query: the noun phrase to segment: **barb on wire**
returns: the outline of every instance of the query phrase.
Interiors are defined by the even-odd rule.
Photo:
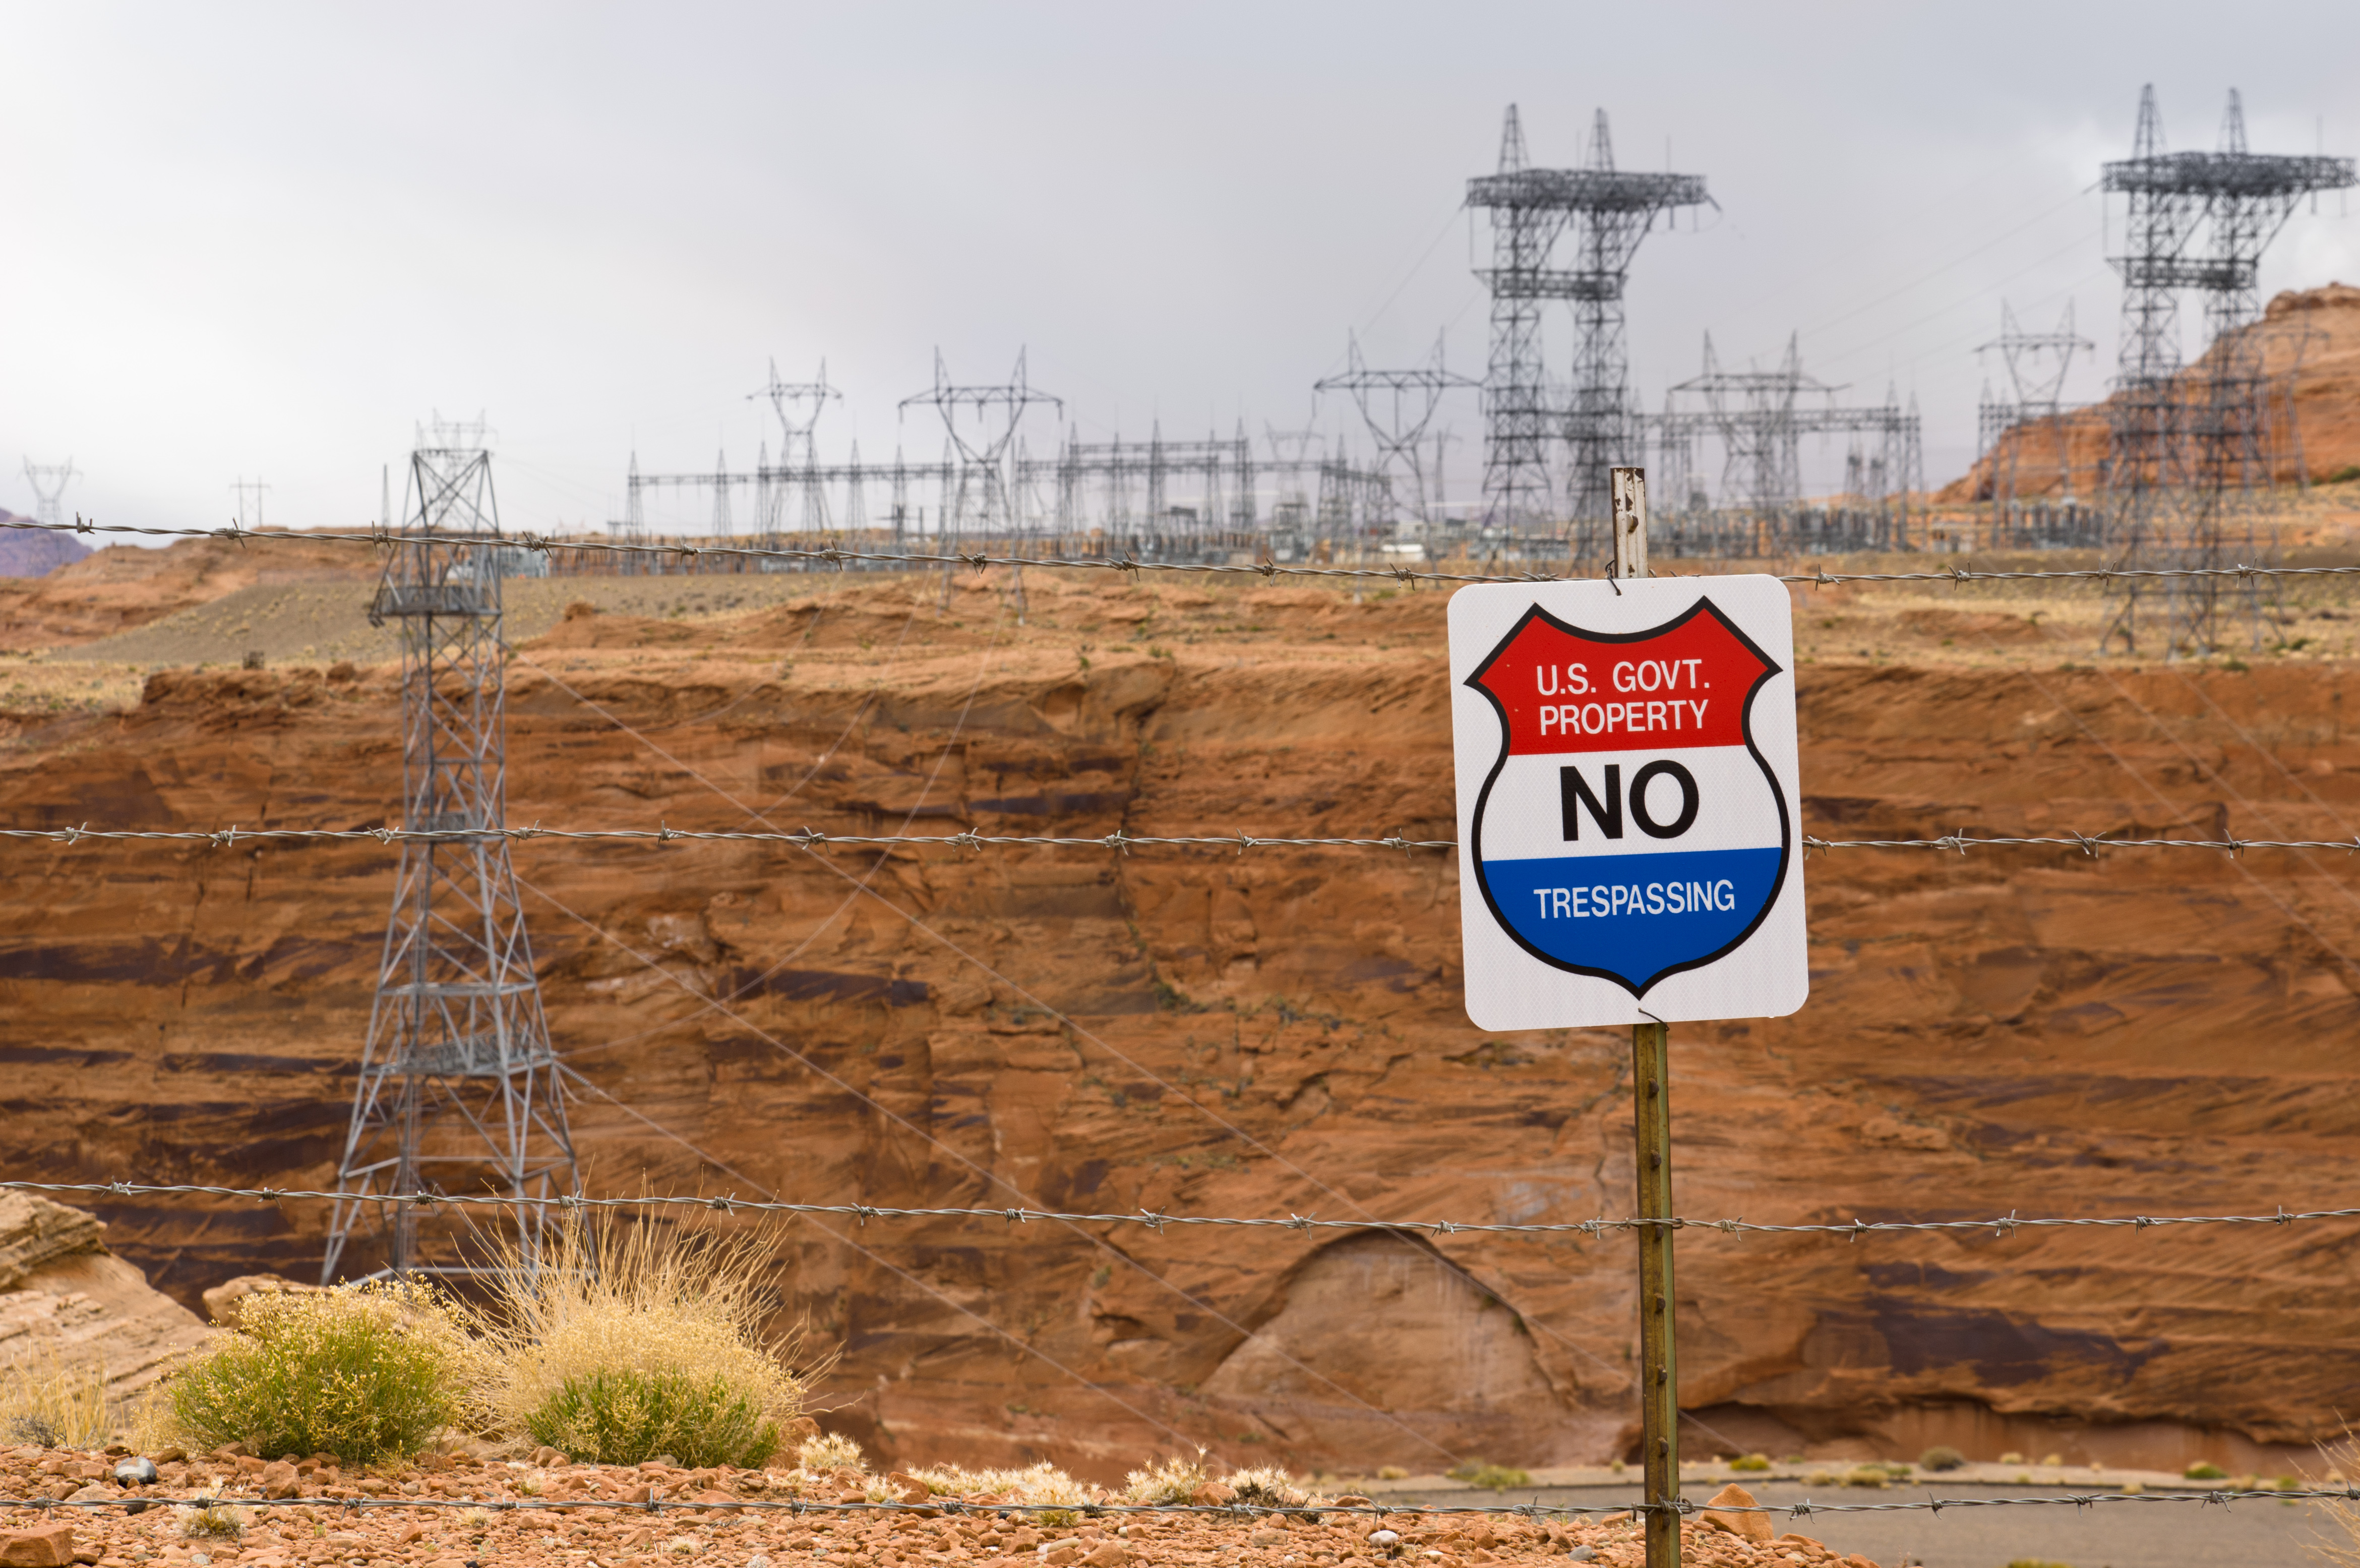
[[[1101,849],[1121,854],[1146,846],[1245,851],[1255,849],[1337,849],[1410,851],[1455,850],[1458,840],[1413,839],[1398,832],[1380,837],[1266,836],[1244,832],[1185,835],[1138,835],[1120,828],[1105,835],[991,834],[969,830],[943,834],[838,834],[807,827],[793,830],[655,828],[558,828],[535,821],[531,826],[415,829],[389,827],[347,828],[101,829],[88,825],[37,828],[0,828],[0,843],[49,843],[67,847],[112,842],[201,844],[213,849],[271,843],[463,843],[483,839],[575,841],[665,845],[685,842],[770,843],[814,850],[832,847],[918,846],[981,850],[989,848]],[[2198,850],[2238,853],[2259,850],[2360,851],[2360,839],[2300,839],[2111,837],[2069,830],[2047,835],[1979,835],[1958,832],[1929,838],[1829,839],[1804,834],[1800,842],[1807,851],[1846,850],[1932,850],[1964,855],[1970,848],[2064,848],[2097,859],[2100,850]]]
[[[781,547],[551,538],[531,533],[440,535],[428,532],[398,535],[404,542],[447,538],[476,547],[695,559],[708,558],[789,561],[840,567],[852,561],[893,565],[968,565],[979,572],[991,565],[1110,571],[1137,578],[1142,572],[1349,580],[1375,579],[1396,584],[1537,582],[1568,580],[1573,576],[1529,570],[1510,574],[1418,572],[1405,566],[1352,567],[1281,565],[1266,559],[1246,564],[1152,562],[1134,558],[997,555],[978,552],[860,551],[834,546]],[[2124,565],[2049,570],[1983,570],[1957,566],[1912,572],[1773,574],[1785,582],[1816,587],[1871,583],[2039,581],[2092,582],[2199,578],[2231,579],[2360,576],[2360,565],[2268,566],[2234,564],[2217,567],[2132,567]],[[243,547],[248,540],[353,543],[382,547],[393,537],[376,526],[366,532],[322,531],[302,532],[246,530],[235,522],[221,528],[179,528],[45,522],[11,517],[0,521],[0,529],[230,540]]]
[[[0,1497],[0,1508],[143,1511],[151,1508],[218,1506],[226,1500],[272,1508],[320,1508],[349,1511],[461,1508],[526,1513],[601,1509],[637,1512],[768,1512],[999,1517],[1061,1511],[1113,1516],[1175,1515],[1229,1519],[1349,1517],[1404,1518],[1508,1515],[1533,1519],[1665,1512],[1686,1516],[1699,1511],[1699,1504],[1684,1497],[1650,1502],[1635,1499],[1580,1504],[1391,1505],[1376,1501],[1295,1505],[1093,1502],[1037,1503],[970,1501],[945,1496],[915,1502],[895,1499],[821,1500],[795,1497],[674,1498],[650,1495],[630,1497],[297,1497],[268,1498],[233,1488],[213,1496],[157,1497],[130,1492],[102,1497]],[[1711,1505],[1714,1513],[1782,1515],[1792,1519],[1826,1515],[1940,1511],[1960,1508],[2191,1503],[2225,1508],[2236,1501],[2360,1503],[2360,1486],[2293,1488],[2083,1492],[2005,1497],[1950,1497],[1892,1502]]]
[[[2143,1231],[2164,1227],[2244,1226],[2360,1219],[2360,1206],[2294,1212],[2278,1205],[2267,1213],[2027,1217],[2016,1213],[1981,1219],[1781,1223],[1670,1217],[1598,1218],[1567,1223],[1494,1223],[1438,1220],[1322,1220],[1311,1215],[1252,1217],[1187,1215],[1153,1212],[1073,1212],[1004,1207],[906,1207],[666,1195],[602,1198],[564,1195],[543,1198],[426,1191],[363,1193],[188,1184],[0,1180],[0,1190],[106,1196],[194,1195],[263,1201],[333,1201],[499,1208],[617,1209],[722,1208],[727,1211],[847,1217],[858,1221],[993,1220],[1011,1224],[1034,1221],[1144,1226],[1164,1234],[1165,1227],[1208,1226],[1284,1230],[1393,1231],[1446,1236],[1470,1234],[1599,1236],[1649,1227],[1710,1230],[1724,1234],[1863,1236],[1919,1233],[2010,1236],[2024,1229],[2122,1229]]]

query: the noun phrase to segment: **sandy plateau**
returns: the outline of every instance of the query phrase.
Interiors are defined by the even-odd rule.
[[[1435,851],[598,846],[542,838],[516,850],[555,1038],[590,1083],[573,1113],[595,1186],[846,1202],[1539,1223],[1624,1213],[1633,1192],[1627,1039],[1611,1031],[1484,1036],[1460,1011],[1455,861]],[[510,820],[557,826],[1452,837],[1442,594],[1028,576],[579,580],[518,584],[508,694]],[[2348,1044],[2360,1022],[2360,896],[2342,854],[1841,850],[1808,861],[1814,999],[1797,1017],[1675,1030],[1677,1200],[1687,1215],[1772,1221],[2268,1212],[2345,1205],[2360,1185]],[[1599,1462],[1635,1442],[1633,1248],[1628,1239],[815,1219],[785,1229],[788,1310],[841,1352],[829,1420],[889,1464],[1055,1462],[1107,1482],[1154,1445],[1330,1471]],[[2121,1464],[2284,1474],[2341,1426],[2360,1366],[2351,1224],[1831,1239],[1686,1233],[1679,1250],[1680,1378],[1691,1453],[1913,1456],[1931,1442]],[[2355,613],[2340,587],[2306,587],[2267,652],[2193,665],[2089,659],[2105,601],[2085,587],[2003,590],[1797,587],[1805,830],[1828,838],[2079,831],[2349,839],[2360,826],[2360,717],[2343,733]],[[383,849],[16,844],[0,916],[0,1169],[12,1178],[332,1185],[387,916],[394,857]],[[352,636],[366,580],[229,581],[235,571],[341,569],[326,545],[102,552],[1,599],[0,645],[49,651],[0,668],[0,826],[356,827],[395,820],[400,790],[393,669]],[[235,1274],[317,1270],[321,1206],[129,1197],[97,1202],[112,1247],[183,1303]],[[300,588],[320,622],[252,670],[235,667],[262,622],[193,623]]]

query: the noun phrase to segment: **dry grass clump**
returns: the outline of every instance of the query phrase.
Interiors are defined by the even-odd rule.
[[[814,1475],[847,1470],[864,1475],[868,1468],[866,1456],[858,1442],[847,1434],[827,1433],[805,1439],[797,1450],[798,1468]]]
[[[196,1506],[180,1508],[176,1510],[182,1536],[192,1540],[237,1541],[252,1522],[252,1510],[240,1507],[220,1503],[207,1491],[199,1495],[206,1499]]]
[[[7,1441],[52,1448],[96,1449],[107,1442],[104,1367],[95,1362],[69,1362],[46,1346],[42,1352],[11,1362],[0,1376],[0,1432]]]
[[[805,1384],[764,1341],[760,1328],[773,1303],[765,1282],[774,1255],[770,1234],[678,1229],[602,1210],[567,1212],[543,1231],[537,1258],[528,1259],[513,1242],[496,1246],[491,1304],[470,1314],[476,1334],[475,1413],[493,1432],[527,1435],[578,1462],[636,1465],[663,1453],[688,1466],[761,1466],[779,1451],[781,1431],[805,1409]]]
[[[1220,1479],[1232,1491],[1234,1502],[1244,1505],[1269,1508],[1301,1508],[1309,1500],[1308,1495],[1283,1467],[1261,1466],[1231,1471]]]
[[[1132,1504],[1152,1505],[1188,1503],[1211,1479],[1202,1464],[1207,1451],[1199,1447],[1194,1459],[1168,1458],[1147,1468],[1131,1471],[1126,1479],[1123,1499]]]
[[[1043,1462],[1026,1468],[970,1470],[959,1465],[940,1465],[905,1472],[927,1486],[930,1495],[988,1498],[1012,1504],[1043,1506],[1052,1511],[1030,1518],[1032,1523],[1073,1523],[1079,1514],[1067,1512],[1098,1500],[1064,1470]]]
[[[237,1327],[174,1374],[165,1387],[175,1433],[204,1448],[241,1442],[261,1454],[327,1453],[351,1464],[416,1453],[456,1416],[469,1347],[455,1308],[426,1284],[399,1281],[368,1283],[325,1292],[257,1296],[242,1301]]]

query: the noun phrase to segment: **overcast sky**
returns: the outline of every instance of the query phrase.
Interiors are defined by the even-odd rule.
[[[1863,401],[1915,391],[1926,414],[1928,477],[1940,483],[1971,457],[1983,343],[2008,299],[2027,325],[2050,325],[2069,300],[2099,353],[2073,373],[2069,397],[2099,396],[2115,348],[2117,289],[2104,264],[2098,164],[2126,154],[2140,83],[2156,82],[2174,148],[2212,148],[2228,87],[2243,88],[2256,150],[2360,152],[2360,17],[2348,0],[2275,5],[0,5],[7,95],[0,123],[0,507],[32,510],[20,462],[76,462],[69,505],[111,523],[215,523],[231,513],[235,479],[265,477],[268,522],[350,525],[375,515],[381,464],[402,462],[419,419],[484,411],[494,428],[503,519],[511,528],[595,525],[617,513],[629,454],[651,471],[748,462],[775,430],[752,392],[773,356],[788,375],[826,368],[845,394],[819,429],[824,454],[939,453],[940,425],[897,402],[928,384],[937,345],[956,380],[1000,380],[1019,352],[1088,437],[1300,424],[1356,330],[1372,364],[1413,362],[1446,330],[1453,367],[1480,374],[1487,323],[1464,182],[1494,166],[1502,106],[1518,102],[1535,164],[1577,163],[1593,110],[1606,108],[1622,165],[1704,173],[1720,209],[1644,242],[1629,285],[1631,367],[1645,404],[1696,370],[1707,330],[1726,366],[1773,362],[1797,331],[1807,368]],[[2334,196],[2297,217],[2264,263],[2266,291],[2360,279],[2360,204]],[[1471,394],[1447,407],[1456,497],[1476,487],[1480,430]]]

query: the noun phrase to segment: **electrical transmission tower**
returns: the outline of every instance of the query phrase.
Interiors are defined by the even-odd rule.
[[[63,465],[35,465],[27,457],[24,462],[24,472],[36,495],[35,521],[52,526],[63,526],[62,496],[69,483],[79,476],[70,456]]]
[[[1490,212],[1493,236],[1492,265],[1478,271],[1491,297],[1491,345],[1485,384],[1487,431],[1484,477],[1488,521],[1512,530],[1545,526],[1550,519],[1549,449],[1558,435],[1568,444],[1568,513],[1580,528],[1573,545],[1576,560],[1588,558],[1599,523],[1608,515],[1609,466],[1638,460],[1629,384],[1623,297],[1627,273],[1638,246],[1659,214],[1710,202],[1703,176],[1616,170],[1605,111],[1596,114],[1588,168],[1569,170],[1530,169],[1516,107],[1506,111],[1497,173],[1469,181],[1467,205]],[[1551,393],[1544,364],[1543,311],[1552,300],[1571,302],[1575,330],[1571,384],[1562,404]],[[1557,245],[1570,231],[1573,265],[1553,266]]]
[[[801,494],[800,528],[816,533],[828,526],[825,491],[816,473],[815,424],[829,400],[840,400],[841,393],[827,383],[824,358],[814,381],[803,383],[782,382],[772,359],[767,385],[748,397],[769,400],[783,431],[780,468],[783,481],[774,490],[766,485],[757,495],[764,548],[776,548],[791,494]]]
[[[2216,152],[2168,152],[2152,85],[2142,89],[2133,156],[2103,167],[2101,187],[2125,199],[2123,255],[2109,258],[2124,280],[2123,323],[2110,432],[2109,524],[2113,545],[2127,565],[2217,567],[2234,565],[2224,514],[2228,489],[2267,478],[2261,454],[2267,401],[2256,323],[2259,257],[2304,197],[2360,183],[2352,159],[2253,154],[2247,148],[2240,97],[2232,90]],[[2205,577],[2171,579],[2160,586],[2125,578],[2103,644],[2136,652],[2139,636],[2153,631],[2166,656],[2209,653],[2220,646],[2233,613],[2245,620],[2250,642],[2259,646],[2263,616],[2259,587]],[[2211,345],[2198,366],[2183,375],[2179,343],[2180,292],[2201,292]],[[2141,612],[2160,598],[2160,626],[2144,625]],[[2250,565],[2255,547],[2250,522],[2241,550]]]
[[[1315,384],[1316,392],[1349,391],[1378,449],[1378,469],[1390,479],[1400,468],[1405,468],[1414,492],[1415,517],[1421,524],[1431,521],[1424,456],[1419,446],[1444,395],[1456,387],[1479,387],[1482,383],[1447,369],[1444,339],[1438,333],[1429,364],[1409,370],[1371,369],[1364,364],[1355,334],[1348,341],[1348,372],[1322,379]]]
[[[1005,455],[1026,410],[1037,404],[1049,404],[1062,412],[1062,400],[1027,385],[1024,351],[1020,350],[1011,383],[966,386],[951,384],[938,349],[932,389],[903,400],[899,408],[931,407],[937,411],[962,461],[956,499],[943,522],[949,533],[962,532],[971,518],[977,531],[987,535],[1005,530],[1011,523]],[[967,411],[970,424],[962,429],[960,411]]]
[[[448,1223],[430,1236],[420,1229],[432,1207],[388,1200],[417,1192],[495,1193],[519,1201],[575,1193],[578,1174],[559,1066],[552,1047],[507,839],[405,839],[322,1275],[332,1283],[365,1225],[382,1244],[381,1273],[454,1275],[480,1273],[459,1251]],[[415,499],[369,609],[372,623],[398,625],[402,647],[403,825],[409,831],[462,834],[505,827],[505,740],[500,551],[480,542],[498,536],[497,505],[481,422],[449,426],[437,420],[432,441],[421,431],[409,477]],[[519,1201],[513,1215],[527,1259],[534,1254],[545,1211]]]
[[[1978,348],[1976,353],[1997,352],[2007,372],[2013,398],[2000,400],[1985,394],[1979,406],[1979,455],[1994,455],[1993,493],[1995,513],[2004,519],[2011,514],[2019,495],[2023,448],[2031,425],[2049,421],[2056,452],[2056,474],[2066,501],[2070,502],[2072,485],[2067,431],[2062,421],[2062,388],[2076,353],[2095,347],[2075,332],[2073,305],[2069,299],[2056,331],[2032,334],[2020,328],[2008,303],[2003,301],[2001,334]],[[2008,449],[2003,455],[1997,451],[2004,442]]]
[[[264,511],[264,497],[269,488],[258,476],[255,481],[246,481],[241,477],[230,487],[236,500],[235,520],[242,529],[258,529],[263,526]]]

